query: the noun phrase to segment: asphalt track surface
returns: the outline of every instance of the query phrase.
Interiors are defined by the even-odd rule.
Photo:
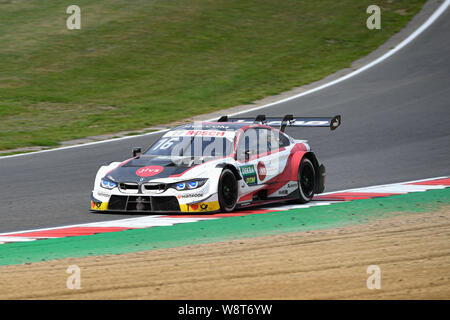
[[[431,26],[400,51],[377,65],[349,79],[314,93],[269,108],[241,114],[246,117],[261,114],[276,116],[291,114],[298,116],[327,116],[342,115],[342,126],[333,132],[325,128],[313,128],[287,129],[287,133],[297,138],[307,139],[316,153],[327,169],[326,191],[330,191],[449,175],[450,167],[450,9],[447,9]],[[111,160],[121,161],[130,157],[131,147],[138,146],[146,147],[162,135],[155,134],[99,144],[10,158],[0,159],[0,232],[5,232],[132,217],[131,215],[93,214],[89,212],[90,196],[96,171],[103,162]]]

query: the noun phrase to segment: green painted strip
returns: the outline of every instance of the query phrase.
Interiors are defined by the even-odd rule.
[[[169,227],[157,227],[131,230],[87,236],[43,240],[21,243],[13,243],[0,245],[0,265],[8,265],[34,262],[72,257],[79,257],[110,254],[117,254],[172,247],[221,241],[291,232],[340,227],[348,225],[364,223],[373,219],[391,216],[395,214],[406,212],[418,213],[438,210],[441,206],[450,204],[450,188],[439,190],[435,190],[388,197],[339,203],[328,206],[319,206],[302,209],[296,209],[274,213],[252,215],[191,223],[180,224]]]

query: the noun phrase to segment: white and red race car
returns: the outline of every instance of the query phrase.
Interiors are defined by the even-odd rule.
[[[182,125],[170,130],[143,152],[138,148],[133,148],[133,157],[123,162],[112,162],[104,165],[98,170],[91,196],[91,210],[151,213],[200,213],[229,212],[240,208],[290,200],[305,203],[311,200],[314,195],[324,191],[325,167],[317,159],[305,140],[296,140],[283,132],[286,127],[329,127],[332,131],[341,124],[341,116],[326,118],[304,118],[288,115],[282,118],[268,118],[262,114],[254,119],[221,117],[217,122],[206,122]]]

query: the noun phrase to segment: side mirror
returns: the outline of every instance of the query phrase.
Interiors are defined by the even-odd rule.
[[[133,157],[135,157],[140,156],[142,152],[140,147],[135,147],[137,148],[133,148],[132,151]]]
[[[244,150],[246,151],[241,151],[238,153],[237,154],[237,158],[239,158],[242,162],[242,160],[247,161],[249,161],[250,157],[255,153],[251,150]]]
[[[253,150],[246,150],[245,153],[245,160],[248,161],[251,157],[251,156],[256,154],[257,153]]]
[[[249,161],[252,155],[254,155],[257,153],[253,150],[241,150],[237,152],[236,151],[235,160],[245,161]]]

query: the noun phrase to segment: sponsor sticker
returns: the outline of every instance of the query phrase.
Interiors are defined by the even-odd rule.
[[[136,171],[136,175],[142,177],[150,177],[158,174],[162,172],[165,169],[161,166],[148,166],[140,168]]]
[[[104,197],[110,197],[110,194],[102,192],[97,192],[98,195]]]
[[[188,130],[186,133],[187,136],[191,136],[195,135],[202,136],[208,136],[221,137],[225,136],[225,131],[204,130],[203,130]]]
[[[229,139],[233,139],[235,135],[235,131],[233,131],[211,130],[175,130],[167,132],[164,136],[165,137],[181,137],[185,136],[190,137],[188,136],[207,137],[221,137]]]
[[[246,166],[241,166],[240,169],[241,172],[244,180],[247,185],[249,186],[257,184],[257,180],[256,171],[254,165],[244,165]]]
[[[189,205],[190,211],[197,211],[199,206],[198,204],[191,204]]]
[[[91,201],[91,209],[94,210],[107,210],[108,206],[108,203],[98,202]]]
[[[182,212],[205,212],[216,211],[220,210],[220,205],[218,201],[213,201],[211,202],[203,202],[191,204],[180,204],[180,208]]]
[[[264,180],[267,174],[267,170],[263,162],[258,162],[257,166],[257,170],[259,178],[262,182]]]
[[[204,194],[196,193],[192,193],[194,194],[188,194],[178,195],[177,197],[178,199],[187,198],[199,198],[204,197]]]
[[[196,204],[191,204],[189,205],[190,209],[190,211],[207,211],[208,207],[208,204],[206,203],[198,203]]]
[[[245,177],[244,180],[246,184],[250,186],[252,185],[256,185],[257,183],[256,179],[256,175],[249,177]]]

